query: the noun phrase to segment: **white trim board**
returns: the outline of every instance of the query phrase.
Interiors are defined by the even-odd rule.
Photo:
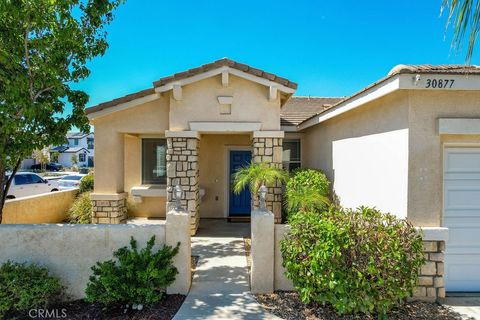
[[[440,135],[445,134],[455,134],[472,135],[476,135],[480,134],[480,119],[455,118],[438,118],[438,131]]]
[[[204,133],[213,132],[249,132],[256,131],[260,130],[262,126],[262,122],[204,122],[190,121],[189,124],[190,130],[204,132]]]

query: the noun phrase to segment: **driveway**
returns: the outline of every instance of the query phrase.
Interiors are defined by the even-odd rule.
[[[443,305],[451,309],[461,315],[463,319],[467,320],[476,319],[480,319],[480,295],[469,295],[465,296],[451,296],[447,297],[443,303]]]

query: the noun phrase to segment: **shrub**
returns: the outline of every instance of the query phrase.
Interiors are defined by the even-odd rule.
[[[92,203],[90,199],[90,192],[85,192],[78,195],[68,212],[68,222],[75,224],[87,224],[91,223],[92,213]]]
[[[82,178],[79,185],[79,192],[83,193],[84,192],[89,192],[93,191],[94,185],[94,176],[93,172],[90,172],[90,173]]]
[[[179,249],[178,245],[174,248],[165,246],[157,251],[153,251],[155,237],[153,236],[147,243],[146,247],[139,251],[137,248],[137,242],[132,237],[130,243],[131,249],[124,247],[116,251],[113,255],[117,260],[110,260],[103,262],[98,262],[92,268],[93,274],[90,278],[86,290],[86,300],[90,302],[97,302],[107,306],[123,303],[131,305],[150,305],[162,299],[165,293],[164,289],[174,281],[178,271],[173,265],[173,257],[177,254]]]
[[[332,207],[324,213],[309,212],[293,215],[291,219],[291,231],[281,243],[281,248],[286,275],[292,281],[302,300],[306,303],[312,301],[331,304],[338,313],[362,312],[367,313],[376,312],[383,317],[390,308],[412,294],[416,284],[418,272],[424,261],[421,236],[407,220],[399,220],[391,214],[383,214],[375,209],[363,207],[353,210]]]
[[[317,170],[311,169],[301,169],[294,172],[293,176],[289,180],[286,185],[286,190],[285,195],[288,214],[290,215],[299,211],[314,211],[326,209],[329,203],[328,197],[330,188],[330,183],[325,174]]]
[[[59,279],[51,276],[46,268],[38,266],[34,264],[17,263],[9,261],[0,266],[0,318],[5,317],[8,312],[24,312],[30,309],[37,308],[45,308],[57,300],[60,295],[62,290]]]

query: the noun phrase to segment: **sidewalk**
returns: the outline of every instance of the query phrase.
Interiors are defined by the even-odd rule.
[[[249,224],[241,223],[228,223],[221,221],[202,221],[198,236],[192,238],[192,255],[200,256],[193,280],[191,289],[184,303],[174,318],[176,320],[199,319],[281,319],[266,312],[251,294],[248,276],[243,236],[249,234]]]

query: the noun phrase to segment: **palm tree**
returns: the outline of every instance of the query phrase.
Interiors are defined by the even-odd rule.
[[[314,211],[328,207],[331,203],[328,197],[322,194],[317,190],[310,188],[306,188],[288,189],[285,194],[285,205],[289,213],[304,212]]]
[[[277,181],[284,182],[288,180],[288,173],[282,169],[274,167],[267,163],[263,162],[259,162],[257,163],[253,162],[248,165],[241,167],[233,174],[233,182],[234,180],[233,189],[234,193],[239,194],[247,187],[249,187],[253,199],[257,199],[257,192],[261,185],[271,186],[275,184]]]
[[[478,33],[480,30],[480,0],[443,0],[441,10],[442,14],[445,9],[448,9],[447,29],[453,21],[453,33],[452,46],[457,50],[461,48],[461,45],[468,32],[468,46],[466,58],[466,61],[469,65],[476,42]]]
[[[45,171],[45,168],[48,161],[48,155],[44,149],[37,149],[36,151],[35,149],[32,155],[33,159],[41,165],[41,171]]]

